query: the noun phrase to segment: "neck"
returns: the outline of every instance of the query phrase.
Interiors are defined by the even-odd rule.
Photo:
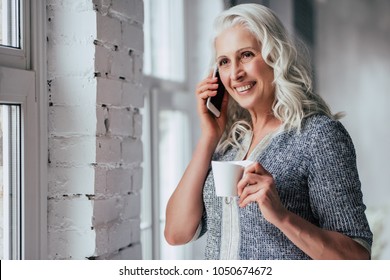
[[[264,137],[278,129],[282,123],[282,122],[277,119],[273,114],[267,114],[262,117],[252,118],[253,132],[252,141],[246,155],[244,159],[245,159],[250,156],[252,152],[258,143],[264,139]]]
[[[273,112],[267,112],[269,113],[259,114],[251,113],[251,117],[253,126],[253,132],[255,136],[258,135],[263,135],[268,133],[274,130],[281,125],[281,122],[271,113]]]

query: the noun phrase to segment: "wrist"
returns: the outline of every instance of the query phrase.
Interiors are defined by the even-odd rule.
[[[198,144],[199,145],[208,150],[208,151],[213,153],[215,150],[218,144],[219,140],[217,137],[210,135],[204,134],[203,133],[199,139]]]
[[[287,226],[288,226],[289,223],[291,223],[292,216],[294,215],[293,213],[286,209],[283,210],[285,211],[280,212],[280,213],[277,217],[277,218],[273,224],[277,227],[283,231],[282,229]]]

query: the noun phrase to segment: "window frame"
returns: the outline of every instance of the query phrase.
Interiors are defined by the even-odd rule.
[[[21,247],[18,259],[47,259],[47,149],[47,107],[46,84],[46,1],[32,1],[22,0],[26,5],[23,14],[27,16],[23,21],[24,27],[27,35],[24,40],[25,46],[23,55],[25,59],[23,63],[13,55],[19,56],[20,52],[13,52],[8,59],[2,60],[7,53],[2,51],[0,57],[0,103],[5,104],[17,104],[21,106],[21,134],[22,142],[21,147],[22,161],[21,174],[22,178],[21,195]],[[1,51],[5,48],[0,47]]]
[[[21,111],[21,106],[12,104],[0,104],[2,108],[3,140],[2,146],[3,167],[3,211],[11,211],[12,215],[3,215],[3,253],[2,257],[5,259],[19,259],[21,254],[20,245],[20,213],[20,207],[18,207],[20,199],[21,173]],[[11,229],[7,229],[5,225],[10,225],[17,230],[11,233]],[[7,106],[11,106],[15,107],[14,112],[13,109]],[[9,186],[9,188],[4,188],[4,186]],[[11,159],[11,162],[6,161]]]

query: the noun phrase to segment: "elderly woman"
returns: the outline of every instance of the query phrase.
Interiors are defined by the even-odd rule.
[[[211,75],[200,82],[196,90],[197,105],[201,126],[201,135],[191,161],[167,205],[165,235],[167,242],[173,245],[183,244],[195,239],[207,232],[206,259],[369,259],[372,240],[372,235],[366,218],[353,144],[348,133],[323,100],[313,92],[308,62],[297,49],[280,21],[268,8],[255,4],[242,4],[220,13],[215,22],[216,34],[214,40],[215,59],[222,82],[226,89],[219,118],[214,117],[206,107],[206,99],[217,94],[218,80]],[[237,185],[239,198],[224,199],[216,196],[210,164],[211,160],[225,161],[246,159],[253,161],[245,170],[244,175]]]

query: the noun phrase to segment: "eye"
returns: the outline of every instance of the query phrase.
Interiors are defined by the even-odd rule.
[[[244,51],[241,55],[241,59],[244,61],[248,61],[256,55],[253,52],[249,51]]]
[[[218,65],[219,67],[223,67],[227,65],[229,62],[230,61],[226,58],[223,58],[218,61]]]

